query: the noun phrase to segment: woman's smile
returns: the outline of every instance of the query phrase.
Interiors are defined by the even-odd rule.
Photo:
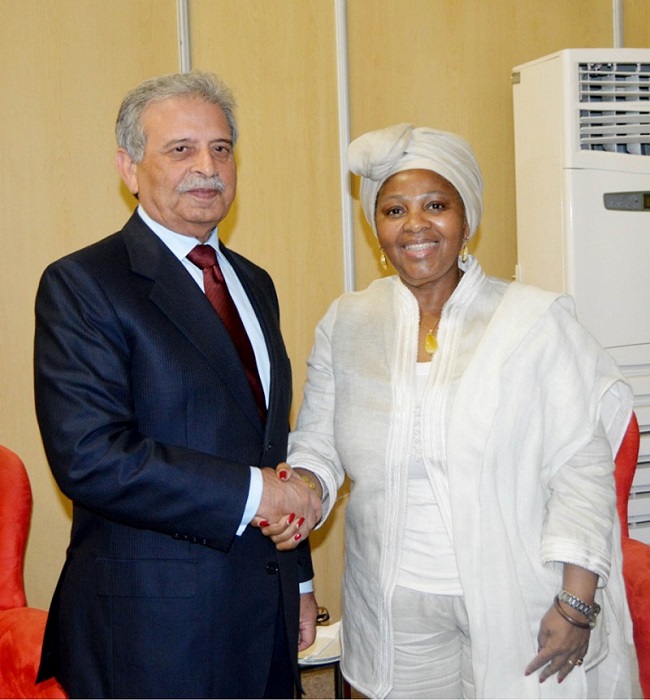
[[[439,247],[439,241],[425,241],[427,242],[409,243],[404,245],[403,247],[406,252],[414,255],[414,257],[423,257],[430,251],[435,248]]]

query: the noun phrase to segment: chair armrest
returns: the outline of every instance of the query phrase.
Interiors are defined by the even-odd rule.
[[[623,553],[623,567],[629,608],[633,623],[635,644],[639,666],[639,677],[644,697],[650,698],[650,546],[637,540],[629,538],[623,541],[622,545]]]

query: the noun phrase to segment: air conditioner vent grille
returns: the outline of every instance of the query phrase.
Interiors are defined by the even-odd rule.
[[[578,63],[579,77],[579,100],[581,104],[579,129],[580,149],[585,150],[605,151],[650,156],[650,63],[620,62],[616,63]]]

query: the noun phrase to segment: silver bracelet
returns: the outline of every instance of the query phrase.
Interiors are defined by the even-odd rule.
[[[595,623],[597,617],[600,612],[601,608],[597,603],[589,604],[576,597],[565,590],[562,590],[558,596],[559,601],[563,602],[583,615],[591,624]]]

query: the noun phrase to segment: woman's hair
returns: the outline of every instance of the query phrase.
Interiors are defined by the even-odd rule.
[[[409,169],[424,169],[433,171],[445,178],[458,192],[462,200],[468,225],[470,238],[474,235],[481,219],[483,182],[479,165],[469,144],[457,135],[425,127],[415,128],[409,124],[399,124],[364,134],[352,142],[348,149],[349,170],[361,177],[360,199],[366,218],[377,236],[375,217],[377,197],[383,183],[393,174]]]
[[[118,147],[123,148],[130,155],[134,162],[138,163],[143,159],[146,145],[146,137],[142,124],[142,114],[150,104],[181,96],[197,97],[221,108],[230,128],[233,145],[237,142],[238,132],[234,112],[236,105],[234,97],[229,87],[214,74],[206,72],[194,72],[170,74],[153,78],[142,83],[128,93],[121,104],[116,123],[116,136]]]

